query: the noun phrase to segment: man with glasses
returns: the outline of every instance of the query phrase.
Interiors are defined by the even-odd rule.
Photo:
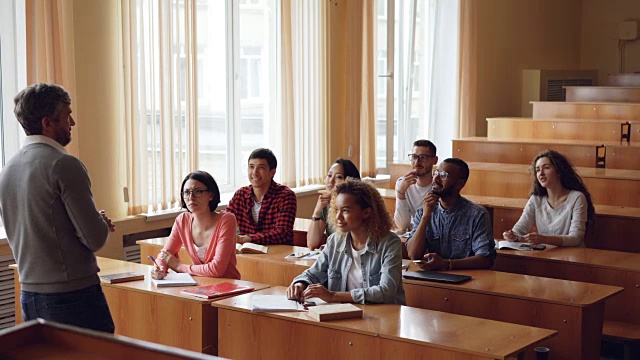
[[[416,224],[406,244],[409,257],[413,260],[419,260],[418,264],[425,270],[487,269],[491,267],[495,258],[494,242],[490,217],[488,212],[485,208],[466,199],[459,194],[469,176],[469,167],[462,159],[450,158],[443,161],[433,173],[433,190],[424,197],[421,208],[417,210],[414,220]]]
[[[104,212],[97,210],[92,196],[90,180],[86,169],[80,160],[68,154],[64,148],[71,140],[71,129],[74,125],[69,94],[61,86],[49,84],[34,84],[20,92],[14,99],[16,117],[27,135],[25,144],[0,173],[0,214],[3,219],[9,243],[17,263],[21,287],[22,314],[25,321],[38,318],[95,330],[114,333],[114,324],[97,274],[99,270],[94,253],[105,244],[109,231],[114,231],[114,226]]]
[[[239,234],[236,239],[238,243],[250,242],[264,245],[277,244],[284,244],[293,245],[293,229],[297,208],[297,200],[294,192],[286,186],[276,183],[273,179],[276,173],[277,159],[271,150],[261,148],[255,150],[250,154],[248,162],[248,174],[250,185],[238,189],[231,200],[225,211],[233,213],[236,217],[239,229]]]
[[[436,147],[431,141],[425,140],[418,140],[413,143],[412,153],[407,154],[412,166],[412,171],[399,178],[396,183],[396,204],[394,216],[394,221],[398,229],[402,231],[410,230],[414,227],[413,218],[416,212],[422,205],[422,200],[431,189],[432,179],[432,169],[439,159],[436,155]]]

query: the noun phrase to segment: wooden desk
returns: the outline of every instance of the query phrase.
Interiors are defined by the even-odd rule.
[[[504,359],[519,355],[525,350],[552,337],[557,332],[549,330],[396,305],[357,305],[364,309],[364,318],[324,322],[317,322],[301,312],[251,312],[251,298],[253,294],[272,294],[285,295],[285,287],[274,287],[261,291],[243,295],[213,303],[219,310],[219,332],[220,356],[237,359],[255,359],[259,349],[262,358],[347,359],[406,359],[421,358],[444,359]]]
[[[560,334],[553,340],[554,357],[567,358],[574,356],[587,359],[593,354],[599,354],[605,300],[623,290],[619,287],[591,284],[584,282],[568,281],[484,270],[465,271],[475,279],[464,284],[454,285],[408,280],[403,280],[409,306],[441,311],[558,330]],[[294,278],[314,263],[309,260],[290,261],[283,258],[294,251],[294,247],[283,245],[269,246],[269,254],[248,254],[238,255],[238,266],[243,279],[278,286],[288,286]]]
[[[451,271],[451,273],[470,275],[473,279],[462,284],[450,284],[404,279],[403,283],[407,299],[407,305],[427,309],[550,329],[558,331],[558,335],[549,341],[548,346],[552,350],[554,359],[599,359],[605,300],[621,292],[623,288],[611,286],[531,276],[486,270]],[[417,266],[411,264],[410,270],[418,270]],[[529,357],[536,358],[532,352]]]
[[[126,358],[137,359],[171,360],[182,359],[219,359],[216,357],[197,353],[119,336],[115,336],[61,324],[46,321],[39,319],[4,330],[0,332],[0,338],[2,345],[0,349],[0,358],[5,359],[105,359],[122,359]]]
[[[214,300],[179,294],[181,290],[189,287],[173,287],[157,288],[151,281],[150,274],[151,266],[117,260],[98,257],[98,264],[101,270],[100,275],[125,272],[139,272],[145,274],[145,280],[134,281],[116,284],[101,284],[109,305],[116,329],[116,334],[199,352],[210,354],[217,354],[217,312],[210,305]],[[257,290],[269,287],[268,285],[237,280],[193,276],[200,286],[224,282],[230,282],[253,287]],[[16,317],[22,320],[19,297],[20,287],[18,280],[17,267],[14,276],[16,288]]]
[[[583,248],[555,248],[542,251],[513,251],[499,250],[494,268],[498,270],[524,274],[595,283],[617,286],[624,288],[623,293],[606,302],[604,318],[603,334],[610,337],[640,339],[640,273],[640,254]]]
[[[307,248],[288,245],[268,245],[269,250],[267,254],[237,254],[237,267],[241,274],[243,280],[251,281],[264,284],[269,284],[273,286],[289,286],[292,280],[313,264],[316,260],[286,260],[285,256],[293,253],[295,249],[304,250]],[[144,260],[149,254],[156,254],[162,249],[168,238],[159,238],[157,239],[142,240],[137,242],[141,247],[141,256]],[[178,255],[183,263],[191,264],[191,261],[185,249],[182,247]]]

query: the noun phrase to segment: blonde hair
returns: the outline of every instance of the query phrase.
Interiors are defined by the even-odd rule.
[[[377,189],[371,185],[356,179],[349,178],[335,187],[329,208],[328,222],[337,232],[342,233],[335,225],[337,212],[336,199],[339,194],[350,194],[354,196],[357,204],[363,209],[371,209],[371,215],[365,224],[367,228],[369,238],[374,241],[378,241],[387,235],[392,227],[392,221],[381,196]]]

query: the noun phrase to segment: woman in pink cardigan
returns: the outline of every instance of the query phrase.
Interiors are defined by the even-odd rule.
[[[233,213],[215,211],[220,201],[220,193],[216,182],[209,173],[202,171],[197,171],[185,176],[181,189],[182,207],[189,211],[179,215],[176,219],[167,243],[158,256],[158,263],[162,267],[154,267],[151,274],[154,279],[163,279],[169,268],[177,272],[185,272],[192,275],[236,279],[240,279],[235,252],[237,222]],[[191,259],[193,265],[182,264],[178,256],[181,247],[185,248]]]

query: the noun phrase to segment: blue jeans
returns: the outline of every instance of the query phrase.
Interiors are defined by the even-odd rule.
[[[21,291],[21,298],[22,314],[25,321],[41,318],[42,319],[89,329],[111,333],[114,333],[115,328],[108,304],[100,285],[98,284],[74,291],[61,293],[37,293]]]

